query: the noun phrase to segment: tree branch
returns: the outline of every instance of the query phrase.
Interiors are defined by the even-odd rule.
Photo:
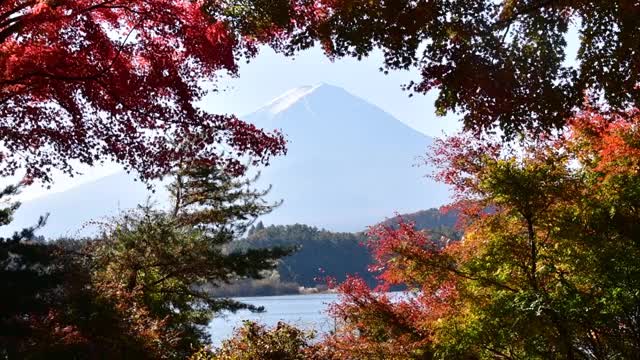
[[[516,10],[515,12],[508,17],[498,21],[494,24],[494,28],[499,29],[504,27],[509,26],[514,22],[520,17],[524,15],[528,15],[541,9],[549,6],[556,2],[559,2],[559,0],[543,0],[537,3],[533,3]]]

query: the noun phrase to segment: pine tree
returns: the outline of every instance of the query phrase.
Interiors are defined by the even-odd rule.
[[[122,298],[110,297],[111,293],[91,282],[91,257],[84,251],[85,241],[70,240],[45,241],[44,237],[36,235],[37,230],[45,225],[47,216],[42,216],[33,227],[26,228],[6,238],[0,238],[0,293],[5,294],[0,300],[0,359],[37,359],[60,358],[87,359],[102,358],[106,352],[113,359],[133,358],[138,359],[159,359],[159,339],[157,329],[162,323],[146,316],[138,309],[120,307],[124,302]],[[9,224],[20,203],[11,200],[22,189],[21,185],[6,187],[0,194],[4,206],[0,211],[0,226]]]
[[[114,291],[114,295],[124,292],[133,298],[136,306],[145,308],[153,319],[164,320],[164,330],[177,340],[167,346],[166,353],[168,357],[183,358],[208,342],[206,327],[216,313],[225,310],[235,311],[241,309],[257,311],[261,309],[229,299],[211,297],[206,289],[241,279],[262,277],[265,272],[275,268],[277,259],[289,253],[288,249],[253,249],[242,251],[230,251],[228,245],[247,230],[257,216],[267,213],[275,206],[262,200],[266,192],[252,189],[253,179],[240,179],[218,168],[199,166],[185,167],[176,174],[175,181],[169,186],[174,206],[168,211],[156,210],[149,206],[140,207],[138,211],[125,215],[115,223],[113,228],[94,244],[98,270],[96,280]]]

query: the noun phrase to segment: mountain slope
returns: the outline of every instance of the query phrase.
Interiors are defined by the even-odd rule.
[[[162,186],[157,186],[158,192],[154,194],[148,191],[146,186],[138,181],[134,181],[134,177],[125,173],[121,172],[78,186],[66,191],[49,195],[23,203],[16,213],[15,219],[9,226],[2,228],[0,233],[4,235],[35,224],[39,216],[49,214],[47,225],[38,233],[47,237],[80,236],[94,233],[98,230],[96,226],[89,226],[89,222],[95,220],[99,221],[109,217],[118,215],[121,211],[134,208],[139,204],[144,204],[148,201],[162,203],[168,197]]]
[[[447,201],[447,192],[445,187],[428,180],[423,176],[429,171],[424,167],[416,167],[417,158],[425,153],[432,139],[414,130],[377,107],[334,86],[321,85],[296,89],[249,116],[250,120],[262,127],[269,129],[282,128],[289,139],[287,156],[274,160],[271,166],[263,171],[262,182],[273,184],[271,199],[284,199],[284,204],[264,219],[265,223],[287,224],[303,223],[338,231],[359,231],[385,217],[391,217],[396,212],[410,212],[441,205]]]
[[[274,186],[268,198],[275,201],[283,198],[284,204],[262,219],[266,224],[286,224],[303,223],[335,231],[359,231],[397,212],[404,213],[441,205],[447,200],[447,189],[424,178],[429,169],[414,166],[417,162],[416,158],[424,154],[432,139],[414,130],[377,107],[337,87],[325,85],[293,89],[245,118],[260,127],[268,129],[282,129],[289,140],[287,155],[273,160],[271,165],[262,171],[258,186],[264,188]],[[42,232],[45,236],[73,235],[82,224],[91,219],[115,214],[120,210],[131,208],[146,201],[149,194],[144,186],[125,174],[117,174],[72,189],[28,202],[17,212],[15,224],[2,230],[3,233],[34,223],[39,215],[47,212],[51,213],[49,224]],[[166,202],[166,192],[161,185],[153,198]]]

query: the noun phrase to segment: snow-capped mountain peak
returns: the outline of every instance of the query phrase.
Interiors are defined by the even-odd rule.
[[[257,112],[267,113],[274,116],[285,111],[298,102],[325,84],[317,84],[310,86],[304,86],[292,89],[286,92],[274,99],[267,103],[261,108]]]

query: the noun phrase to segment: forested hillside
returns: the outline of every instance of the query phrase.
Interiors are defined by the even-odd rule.
[[[278,267],[279,280],[283,283],[295,283],[305,287],[314,287],[323,283],[328,276],[340,282],[345,280],[348,274],[357,274],[363,277],[370,286],[376,283],[375,274],[368,271],[368,266],[374,262],[367,245],[368,235],[364,232],[353,233],[339,232],[333,232],[302,224],[270,226],[264,226],[261,222],[250,229],[245,239],[234,242],[233,247],[238,249],[284,247],[297,249],[294,253],[282,259]],[[384,222],[385,225],[391,225],[400,221],[415,223],[416,230],[429,230],[436,237],[445,236],[458,239],[460,235],[453,230],[456,220],[456,214],[444,214],[435,208],[410,214],[400,215]]]
[[[428,229],[434,235],[441,235],[458,240],[462,235],[460,231],[456,229],[456,223],[458,219],[458,213],[454,211],[445,212],[438,209],[433,209],[423,210],[413,213],[399,215],[387,220],[383,224],[397,227],[397,224],[402,222],[409,223],[413,223],[415,228],[419,230],[423,230]]]
[[[347,274],[359,274],[366,278],[368,282],[373,283],[374,279],[367,270],[367,266],[371,263],[371,257],[365,244],[367,236],[363,233],[336,233],[301,224],[272,226],[264,227],[260,222],[255,228],[251,229],[246,239],[242,241],[240,246],[248,248],[271,248],[275,246],[288,247],[295,247],[297,251],[281,260],[278,270],[281,280],[295,282],[305,287],[313,287],[317,285],[321,277],[331,276],[340,281],[345,280]]]

